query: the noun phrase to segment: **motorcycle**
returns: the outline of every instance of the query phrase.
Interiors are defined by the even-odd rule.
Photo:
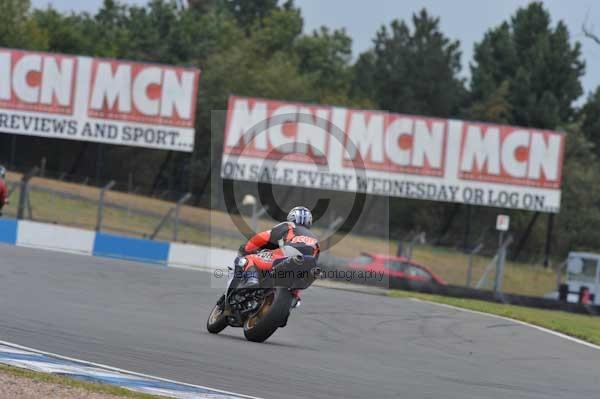
[[[264,342],[278,329],[286,326],[294,301],[293,290],[306,290],[321,274],[321,270],[317,265],[315,257],[304,255],[291,246],[283,246],[285,257],[275,261],[272,270],[259,273],[259,284],[257,288],[244,288],[243,284],[236,287],[228,287],[224,294],[220,297],[210,314],[207,321],[207,329],[210,333],[217,334],[227,327],[242,327],[246,340],[254,342]]]

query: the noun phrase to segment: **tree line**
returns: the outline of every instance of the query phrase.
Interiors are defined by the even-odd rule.
[[[568,133],[563,185],[563,207],[556,220],[555,253],[561,255],[570,249],[600,249],[594,234],[600,230],[600,87],[590,94],[580,108],[574,101],[584,94],[581,79],[586,69],[580,46],[562,21],[553,21],[541,2],[531,2],[498,26],[491,27],[475,45],[473,58],[468,65],[461,65],[461,43],[442,32],[439,19],[424,9],[415,11],[410,20],[395,20],[375,31],[370,49],[353,56],[352,39],[345,30],[325,27],[306,33],[302,13],[293,1],[263,0],[150,0],[146,6],[124,5],[115,0],[106,0],[96,13],[76,12],[61,13],[51,7],[33,10],[28,0],[0,0],[0,46],[7,47],[154,62],[198,67],[202,71],[198,101],[195,151],[188,154],[35,138],[0,135],[0,160],[24,170],[46,158],[47,168],[71,176],[96,176],[99,182],[111,179],[126,181],[131,178],[147,195],[163,192],[193,192],[199,205],[209,205],[210,169],[219,161],[210,155],[220,153],[219,137],[211,138],[211,129],[230,94],[339,105],[412,114],[480,120],[564,131]],[[469,241],[475,241],[498,211],[445,204],[427,203],[390,198],[390,234],[396,238],[416,230],[428,231],[438,242],[457,245],[464,233],[464,221],[468,216],[478,221]],[[545,225],[526,212],[512,212],[514,229],[522,238],[529,231],[523,254],[536,258],[541,252],[545,236]],[[468,67],[470,80],[463,78]]]

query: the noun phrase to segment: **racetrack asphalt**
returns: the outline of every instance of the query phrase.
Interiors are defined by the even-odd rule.
[[[303,293],[303,306],[293,313],[286,328],[281,329],[264,344],[250,343],[244,340],[242,330],[229,328],[219,335],[210,335],[205,329],[206,318],[221,291],[211,287],[209,273],[1,245],[0,250],[0,340],[80,359],[165,378],[271,399],[300,398],[589,398],[598,397],[600,376],[600,351],[509,321],[408,300],[314,287]]]

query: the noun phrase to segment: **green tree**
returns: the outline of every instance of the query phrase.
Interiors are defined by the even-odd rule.
[[[35,22],[47,37],[47,49],[50,51],[72,54],[91,54],[93,47],[93,41],[86,33],[85,25],[89,26],[93,23],[89,16],[76,14],[67,15],[60,13],[53,8],[49,8],[44,10],[34,10],[33,15]]]
[[[600,86],[594,93],[590,94],[587,101],[581,110],[582,122],[582,131],[589,140],[595,144],[596,155],[600,155]]]
[[[303,20],[299,9],[292,7],[285,7],[287,8],[274,9],[265,17],[254,23],[251,30],[251,34],[253,49],[258,56],[267,57],[277,52],[287,52],[292,54],[292,49],[302,32],[303,26]]]
[[[350,84],[351,72],[352,40],[343,29],[331,31],[326,27],[322,26],[319,31],[315,31],[310,35],[303,36],[296,42],[296,52],[298,55],[299,69],[301,73],[310,75],[314,77],[317,90],[321,91],[321,96],[332,95],[335,93],[348,93]]]
[[[480,101],[474,103],[467,112],[469,117],[476,120],[489,121],[501,123],[510,123],[512,114],[512,107],[508,99],[509,93],[509,86],[507,80],[490,93],[490,95]]]
[[[371,49],[359,55],[358,59],[351,68],[351,85],[349,93],[352,98],[366,98],[373,99],[377,98],[377,92],[376,94],[377,87],[374,75],[376,57],[373,49]]]
[[[549,14],[539,1],[517,11],[510,21],[488,31],[481,42],[475,45],[474,63],[471,67],[472,76],[471,89],[474,106],[485,108],[485,104],[505,90],[504,98],[510,105],[510,110],[503,111],[501,120],[519,125],[552,128],[572,121],[576,113],[572,104],[582,93],[580,78],[584,72],[585,65],[581,58],[580,43],[571,44],[568,30],[562,21],[552,28]]]
[[[403,21],[394,20],[389,29],[384,26],[378,32],[374,41],[374,48],[361,56],[355,68],[354,84],[358,87],[353,93],[372,95],[379,107],[391,111],[439,116],[447,116],[456,115],[460,109],[465,94],[463,81],[459,76],[461,68],[459,42],[448,39],[440,30],[440,19],[430,16],[425,9],[412,16],[412,29]]]
[[[403,21],[394,20],[389,28],[384,26],[377,32],[373,48],[361,54],[353,69],[353,80],[350,94],[353,99],[364,98],[371,99],[376,108],[396,112],[444,117],[457,116],[461,109],[465,96],[464,82],[459,76],[461,68],[460,59],[461,55],[459,42],[451,40],[440,31],[440,19],[432,16],[424,9],[412,16],[412,27]],[[401,199],[391,199],[389,213],[390,233],[397,236],[410,229],[419,227],[434,233],[445,216],[452,214],[454,206],[429,204]]]
[[[7,47],[44,50],[47,46],[47,38],[31,17],[30,12],[31,5],[30,0],[2,0],[0,3],[0,46]]]
[[[554,243],[557,247],[555,253],[563,255],[570,250],[598,250],[597,232],[600,231],[600,186],[597,182],[600,175],[600,160],[594,154],[594,144],[586,138],[578,125],[573,125],[569,129],[563,173],[562,198],[562,206],[559,214],[556,233]]]
[[[214,8],[214,7],[218,5],[219,1],[220,0],[188,0],[187,3],[189,7],[189,8],[202,12],[207,12]]]
[[[240,26],[249,32],[250,29],[256,22],[261,23],[264,18],[271,14],[271,12],[278,8],[278,0],[225,0],[226,5],[231,13],[238,22]],[[291,1],[285,4],[291,5]]]
[[[133,21],[128,16],[129,8],[115,0],[104,0],[103,5],[95,16],[93,25],[87,24],[86,28],[90,30],[87,34],[94,39],[93,44],[93,54],[108,57],[125,57],[132,35],[128,34],[134,27],[128,25]],[[137,32],[138,35],[143,35],[145,32]],[[133,7],[132,12],[136,10]]]

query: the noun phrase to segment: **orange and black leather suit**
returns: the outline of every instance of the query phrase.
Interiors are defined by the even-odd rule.
[[[280,248],[280,240],[285,245],[294,247],[304,255],[318,257],[320,250],[318,239],[309,228],[295,224],[291,222],[284,222],[277,225],[270,230],[259,233],[254,236],[244,245],[240,248],[240,252],[245,255],[248,262],[244,269],[247,270],[253,266],[262,271],[271,270],[274,262],[278,259],[285,257],[283,252]]]

